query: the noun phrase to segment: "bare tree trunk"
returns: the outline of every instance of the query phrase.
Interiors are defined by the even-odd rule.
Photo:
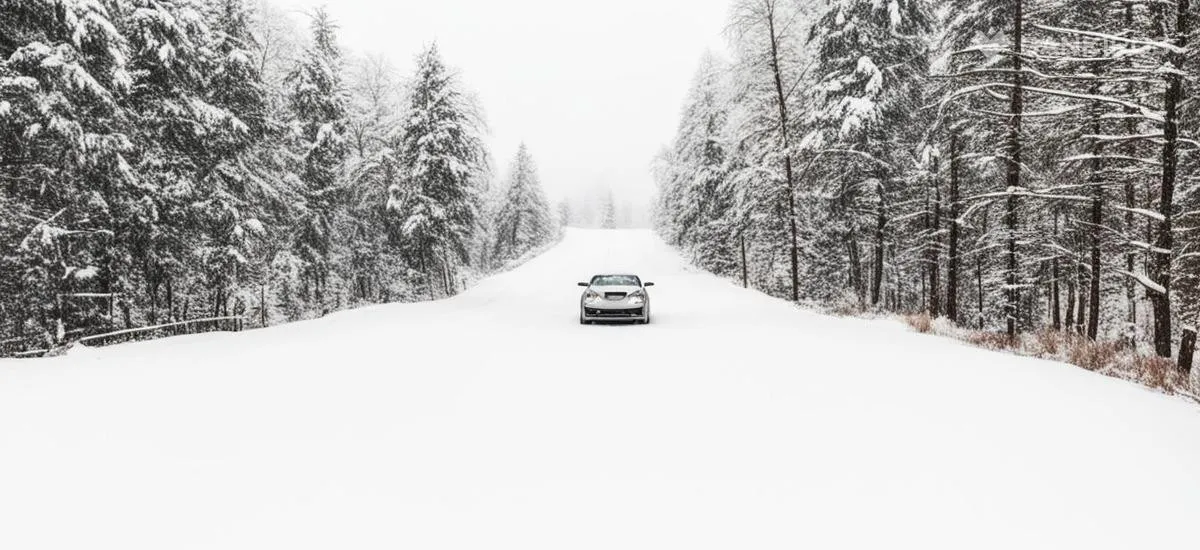
[[[1052,328],[1056,331],[1062,330],[1061,304],[1061,287],[1060,280],[1061,276],[1060,263],[1060,255],[1056,252],[1051,261],[1051,300]],[[1056,244],[1059,237],[1059,213],[1056,208],[1053,213],[1053,234]]]
[[[934,174],[934,198],[932,218],[933,241],[930,250],[930,315],[935,318],[941,316],[940,280],[941,224],[941,192],[939,180],[940,172],[940,161],[935,159]]]
[[[430,251],[426,247],[420,255],[420,269],[424,276],[429,300],[432,301],[436,299],[435,294],[433,280],[433,275],[430,268]]]
[[[862,279],[862,273],[861,260],[858,240],[856,231],[852,229],[847,242],[849,261],[849,267],[850,283],[860,304],[864,301],[864,287]]]
[[[1104,196],[1103,165],[1101,158],[1103,151],[1103,144],[1098,138],[1092,141],[1089,182],[1092,188],[1091,215],[1089,231],[1090,241],[1090,259],[1089,300],[1090,306],[1085,335],[1094,342],[1098,337],[1100,309],[1102,232]],[[1103,112],[1100,105],[1094,102],[1092,106],[1092,117],[1091,132],[1098,137],[1102,132],[1101,119]],[[1101,91],[1098,82],[1093,85],[1092,93],[1098,96]],[[1099,68],[1094,72],[1099,73]]]
[[[977,318],[978,328],[982,330],[985,326],[984,307],[985,300],[983,278],[983,255],[975,253],[975,263],[977,295]],[[990,216],[990,210],[985,207],[983,217],[981,232],[983,235],[987,235]]]
[[[1015,338],[1018,326],[1020,292],[1018,288],[1018,261],[1017,254],[1018,200],[1015,192],[1022,184],[1021,172],[1023,167],[1022,156],[1022,118],[1024,109],[1023,90],[1023,32],[1024,0],[1016,0],[1015,5],[1013,40],[1013,83],[1008,124],[1007,151],[1010,157],[1006,167],[1006,179],[1008,194],[1006,201],[1005,223],[1007,232],[1006,276],[1005,281],[1007,335],[1011,338]]]
[[[1127,321],[1128,340],[1131,346],[1136,346],[1136,330],[1138,315],[1138,308],[1136,292],[1137,284],[1132,277],[1127,276],[1125,285],[1127,306],[1126,323]],[[1125,225],[1124,229],[1127,233],[1127,239],[1132,240],[1135,232],[1135,217],[1133,209],[1138,207],[1133,176],[1127,176],[1124,185],[1125,212],[1124,217]],[[1135,273],[1136,263],[1134,250],[1131,246],[1125,253],[1125,271],[1129,274]],[[1136,135],[1138,131],[1138,123],[1134,116],[1130,116],[1125,123],[1125,130],[1127,135]],[[1130,140],[1125,146],[1125,154],[1130,158],[1138,158],[1138,145],[1134,140]],[[1125,9],[1125,25],[1127,29],[1132,29],[1134,24],[1133,9],[1133,4],[1128,4]],[[1126,93],[1131,97],[1136,91],[1136,85],[1131,82],[1126,86]],[[1131,108],[1126,111],[1130,115],[1137,115],[1136,110]],[[1133,60],[1131,56],[1128,66],[1133,67]]]
[[[779,50],[779,37],[776,26],[775,1],[769,0],[765,3],[766,11],[766,20],[769,30],[771,55],[770,64],[773,75],[778,106],[781,138],[783,147],[790,236],[789,246],[791,267],[791,301],[799,301],[797,230],[795,199],[795,189],[789,133],[790,124],[783,81]]]
[[[954,132],[951,136],[950,155],[950,185],[949,194],[950,220],[948,242],[948,265],[946,281],[946,315],[954,324],[959,322],[958,300],[959,268],[960,259],[959,254],[960,229],[958,219],[960,215],[960,175],[958,133]]]
[[[1197,337],[1197,332],[1195,328],[1191,327],[1185,327],[1183,331],[1177,364],[1180,371],[1189,376],[1192,368]]]
[[[173,288],[173,277],[167,277],[166,284],[167,318],[168,322],[174,322],[178,319],[176,317]]]
[[[157,274],[147,282],[148,287],[147,289],[150,299],[150,305],[149,320],[151,324],[157,324],[158,318],[158,279]]]
[[[876,218],[874,257],[872,271],[871,302],[875,306],[879,305],[881,295],[882,283],[884,276],[884,254],[886,218],[884,212],[882,187],[880,193],[880,203]]]
[[[1068,279],[1067,288],[1067,300],[1065,326],[1069,330],[1073,331],[1075,326],[1076,290],[1076,285],[1074,275]]]
[[[1169,62],[1173,69],[1165,71],[1166,89],[1164,96],[1165,119],[1162,158],[1162,180],[1160,188],[1159,212],[1161,216],[1155,236],[1155,249],[1162,252],[1151,252],[1150,277],[1160,288],[1149,292],[1154,315],[1154,336],[1155,352],[1161,357],[1170,357],[1172,350],[1172,325],[1171,312],[1172,263],[1174,256],[1173,218],[1174,214],[1174,195],[1177,176],[1179,136],[1179,108],[1184,99],[1182,75],[1186,58],[1184,53],[1170,53]],[[1182,50],[1186,46],[1190,23],[1190,0],[1176,0],[1176,22],[1171,41]]]
[[[1086,337],[1086,316],[1094,304],[1089,304],[1087,291],[1088,287],[1085,283],[1087,282],[1086,274],[1083,269],[1077,271],[1078,282],[1077,286],[1079,294],[1078,301],[1078,309],[1075,321],[1076,321],[1075,332]]]
[[[741,257],[742,279],[743,287],[748,289],[748,272],[747,257],[745,237],[744,233],[739,235]]]

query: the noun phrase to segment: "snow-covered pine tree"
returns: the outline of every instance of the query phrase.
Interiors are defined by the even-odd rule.
[[[368,57],[355,61],[349,77],[350,103],[348,132],[351,154],[348,161],[350,181],[350,215],[345,221],[344,238],[347,242],[345,257],[339,264],[345,272],[343,278],[350,282],[350,296],[358,302],[380,302],[409,299],[407,266],[395,247],[401,238],[389,223],[386,207],[389,188],[401,181],[404,172],[392,146],[401,130],[399,108],[401,89],[397,72],[385,58]]]
[[[561,230],[542,188],[535,163],[526,146],[522,143],[511,166],[505,190],[494,221],[495,233],[493,256],[499,265],[511,262],[559,238]]]
[[[697,264],[714,272],[727,275],[737,270],[739,235],[730,211],[735,205],[735,194],[728,184],[726,149],[724,142],[728,113],[729,65],[709,51],[702,59],[692,85],[675,138],[662,194],[664,200],[658,213],[661,218],[657,223],[667,240],[690,251]]]
[[[569,200],[563,199],[557,203],[557,213],[559,225],[564,228],[573,226],[575,222],[574,218],[574,214]]]
[[[266,324],[265,268],[272,238],[262,220],[276,220],[275,229],[279,229],[281,205],[272,198],[283,184],[271,170],[259,164],[261,147],[282,145],[276,138],[280,126],[270,118],[270,97],[259,68],[253,60],[260,45],[256,42],[251,24],[252,13],[243,0],[220,0],[209,6],[209,18],[212,22],[213,69],[206,85],[209,102],[231,112],[245,127],[245,131],[213,135],[225,138],[223,142],[209,142],[218,152],[214,161],[218,163],[207,180],[202,182],[205,193],[212,197],[200,202],[207,216],[203,216],[210,230],[201,253],[206,256],[209,288],[217,294],[213,310],[229,316],[231,300],[236,312],[243,311],[252,303],[258,303],[260,323]]]
[[[321,313],[327,312],[330,304],[326,303],[329,276],[331,271],[330,259],[335,243],[335,218],[344,206],[343,165],[347,153],[346,132],[347,101],[342,75],[341,53],[336,38],[336,25],[324,10],[317,10],[313,16],[311,25],[312,41],[289,79],[291,105],[303,150],[303,166],[299,173],[306,210],[297,235],[296,248],[299,257],[306,265],[302,293],[315,302]]]
[[[444,63],[435,44],[419,55],[408,96],[406,116],[396,151],[405,172],[403,181],[390,187],[387,207],[403,238],[403,246],[411,262],[425,278],[423,283],[432,298],[439,292],[448,295],[456,292],[459,264],[471,264],[470,246],[477,231],[481,202],[481,182],[486,173],[487,152],[481,137],[483,123],[480,114]]]
[[[770,239],[770,243],[763,243],[772,272],[778,270],[774,255],[778,252],[787,255],[786,289],[793,302],[800,299],[800,252],[799,219],[796,201],[798,183],[795,171],[794,145],[795,101],[802,71],[800,64],[799,34],[792,24],[811,7],[775,0],[739,0],[733,8],[733,20],[730,26],[741,84],[745,88],[736,92],[746,111],[736,117],[737,147],[754,158],[745,164],[748,169],[733,176],[742,182],[744,204],[749,216],[756,218],[751,224],[756,240]]]
[[[4,303],[0,332],[20,338],[38,338],[41,346],[61,342],[67,332],[83,326],[103,326],[110,321],[108,303],[68,297],[78,291],[98,292],[109,286],[99,278],[105,265],[105,250],[111,242],[111,229],[104,221],[104,191],[133,177],[126,156],[132,146],[120,130],[120,99],[131,87],[126,39],[114,27],[109,4],[97,1],[51,2],[0,2],[0,302]]]
[[[1021,196],[1027,190],[1023,171],[1026,135],[1024,129],[1026,102],[1026,89],[1034,75],[1027,66],[1024,50],[1028,39],[1027,30],[1028,4],[1033,0],[956,0],[947,32],[950,36],[949,42],[962,59],[968,59],[958,74],[978,75],[984,83],[957,91],[953,96],[978,95],[992,98],[1005,104],[1003,108],[992,108],[992,112],[1005,119],[1006,135],[1002,149],[995,156],[1006,168],[1001,192],[1004,200],[1003,231],[1002,236],[1005,258],[1003,282],[1006,332],[1010,338],[1015,338],[1023,313],[1020,308],[1022,291],[1027,283],[1023,279],[1023,251],[1019,245],[1024,241],[1020,222]],[[980,44],[975,42],[981,37],[998,36],[1000,41]]]
[[[801,145],[807,162],[805,169],[817,163],[857,179],[861,183],[851,186],[853,207],[873,218],[867,227],[873,237],[873,255],[870,272],[870,302],[878,307],[884,296],[885,263],[892,205],[896,200],[896,180],[902,176],[906,163],[917,157],[915,141],[920,140],[923,84],[928,73],[930,52],[928,35],[933,21],[925,0],[835,0],[815,24],[808,41],[817,49],[811,72],[817,79],[811,89],[810,110],[803,124],[809,131]]]
[[[117,27],[131,40],[130,68],[136,80],[125,104],[133,123],[130,132],[137,151],[138,187],[117,188],[110,199],[118,242],[131,248],[128,256],[144,258],[140,264],[121,265],[119,272],[128,271],[126,290],[142,290],[149,299],[146,321],[160,320],[160,306],[168,320],[180,315],[176,308],[180,297],[197,311],[213,315],[227,315],[246,262],[243,219],[236,193],[248,175],[241,158],[261,134],[263,94],[247,58],[253,45],[239,4],[203,5],[192,0],[130,0],[118,10]],[[241,119],[256,120],[257,134]]]
[[[601,198],[599,227],[603,229],[617,229],[615,200],[613,192],[609,189]]]

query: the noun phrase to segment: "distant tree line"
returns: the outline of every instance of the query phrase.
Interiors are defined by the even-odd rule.
[[[1057,330],[1121,342],[1191,366],[1191,342],[1200,309],[1200,195],[1196,193],[1199,110],[1192,91],[1198,72],[1196,8],[1189,1],[1041,0],[827,0],[737,0],[729,27],[732,60],[708,54],[701,62],[673,144],[661,154],[655,168],[660,189],[656,220],[659,231],[704,267],[784,298],[849,308],[928,313],[968,327],[1000,332],[1012,338],[1026,331]]]
[[[313,14],[307,38],[267,3],[238,0],[35,0],[0,3],[0,344],[0,353],[55,346],[88,334],[203,317],[242,316],[257,326],[315,317],[356,305],[439,298],[460,292],[470,280],[559,238],[559,222],[543,196],[531,155],[522,147],[506,188],[494,189],[482,114],[433,45],[418,56],[413,76],[401,80],[386,59],[349,57],[338,45],[336,24],[323,10]]]

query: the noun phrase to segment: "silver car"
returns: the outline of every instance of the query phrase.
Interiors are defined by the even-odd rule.
[[[631,321],[641,324],[648,324],[650,320],[650,297],[646,289],[655,285],[651,282],[643,283],[636,275],[621,275],[596,275],[588,282],[579,282],[579,286],[586,288],[580,300],[580,323],[584,325],[599,321]]]

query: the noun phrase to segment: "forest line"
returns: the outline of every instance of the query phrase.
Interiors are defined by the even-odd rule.
[[[1200,293],[1196,134],[1200,119],[1191,92],[1197,76],[1195,7],[1187,0],[1160,2],[1092,0],[831,0],[823,2],[737,0],[729,22],[730,56],[706,54],[697,72],[674,142],[660,154],[655,170],[660,189],[657,220],[658,230],[703,267],[781,297],[844,311],[884,311],[944,318],[963,328],[998,333],[1011,340],[1047,329],[1116,344],[1133,352],[1174,358],[1185,374],[1191,367]]]
[[[338,45],[338,25],[323,9],[309,15],[307,34],[270,3],[244,0],[42,0],[0,3],[0,355],[52,348],[93,334],[195,319],[241,316],[252,327],[315,317],[357,305],[431,299],[455,294],[482,275],[517,261],[560,237],[562,219],[546,199],[532,153],[523,145],[499,177],[486,145],[483,110],[433,44],[418,55],[412,75],[400,76],[385,57],[353,55]]]

